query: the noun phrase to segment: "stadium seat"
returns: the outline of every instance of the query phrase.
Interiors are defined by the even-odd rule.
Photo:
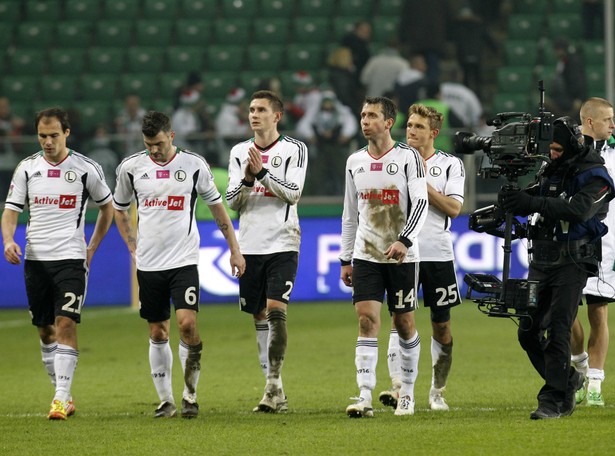
[[[274,18],[278,17],[283,18],[291,18],[294,12],[295,0],[261,0],[261,12],[264,17],[269,17]]]
[[[209,43],[213,35],[212,30],[214,21],[205,19],[178,19],[175,26],[176,45],[199,46],[203,46],[204,43]]]
[[[139,2],[132,0],[103,0],[103,17],[111,19],[119,19],[134,18],[139,16]]]
[[[526,94],[502,93],[497,93],[492,100],[492,108],[491,110],[494,114],[506,112],[527,112],[531,111],[528,95]]]
[[[540,14],[511,14],[508,18],[508,39],[519,40],[525,40],[538,39],[544,33],[545,25],[545,17]]]
[[[584,58],[584,63],[587,65],[605,65],[605,52],[604,41],[600,40],[601,41],[584,41],[582,44],[582,51]]]
[[[77,76],[65,75],[53,76],[47,75],[42,77],[40,81],[42,98],[43,100],[52,101],[59,101],[72,102],[75,100],[77,89]]]
[[[254,20],[253,29],[253,36],[252,43],[271,44],[286,44],[288,41],[290,29],[289,28],[289,20],[282,18],[258,18]]]
[[[0,50],[0,74],[4,74],[2,75],[8,74],[8,64],[7,60],[6,53],[4,50]]]
[[[165,50],[161,47],[153,47],[133,46],[128,49],[127,54],[127,70],[131,72],[140,73],[157,73],[163,70],[164,54]]]
[[[17,76],[6,76],[2,78],[2,93],[10,97],[11,102],[16,101],[25,101],[30,102],[38,97],[40,93],[39,88],[39,77],[35,76],[26,76],[21,75]]]
[[[247,47],[247,68],[250,70],[274,70],[274,71],[282,69],[282,65],[284,57],[284,52],[285,46],[281,45],[270,45],[254,44]]]
[[[555,38],[560,37],[564,37],[569,40],[573,41],[579,39],[581,36],[581,19],[579,15],[573,14],[550,14],[547,19],[549,34],[550,36]]]
[[[249,18],[251,19],[257,17],[260,13],[259,5],[257,1],[248,1],[226,0],[221,0],[221,17],[234,18]]]
[[[126,74],[120,75],[120,92],[119,94],[122,98],[129,94],[135,94],[140,96],[143,100],[157,97],[158,93],[158,75],[151,73],[136,73],[132,74]]]
[[[502,67],[497,69],[497,82],[498,92],[505,93],[519,93],[523,94],[527,93],[531,90],[532,78],[532,68],[526,67]]]
[[[543,0],[516,0],[513,3],[513,8],[514,12],[519,13],[545,14],[546,14],[550,6],[550,2]]]
[[[94,21],[100,17],[100,13],[99,2],[88,0],[66,0],[64,8],[64,18],[69,21],[73,20]]]
[[[101,46],[126,47],[132,43],[132,22],[129,20],[123,20],[114,19],[110,20],[103,20],[96,23],[96,45]]]
[[[22,47],[42,49],[47,48],[53,36],[53,25],[51,22],[47,23],[43,22],[23,22],[18,25],[16,38],[15,42],[17,46]]]
[[[146,20],[137,20],[135,29],[136,37],[135,36],[136,45],[141,46],[163,46],[168,45],[171,41],[173,21],[169,20],[162,20],[148,19]]]
[[[191,18],[214,19],[217,15],[217,0],[181,0],[181,9],[183,17]]]
[[[177,13],[177,0],[143,0],[143,6],[141,10],[144,17],[152,19],[171,19],[175,17]]]
[[[64,21],[57,24],[55,29],[54,42],[58,47],[69,48],[86,48],[89,46],[92,33],[92,21]]]
[[[87,58],[89,71],[93,73],[108,74],[117,74],[123,71],[125,66],[124,66],[126,50],[122,47],[112,48],[114,47],[92,47],[87,50]]]
[[[373,34],[372,39],[374,43],[380,43],[387,44],[392,38],[397,36],[400,21],[398,16],[378,16],[373,18],[372,23]]]
[[[25,17],[27,21],[38,21],[51,22],[59,19],[61,9],[59,0],[28,0],[26,3],[26,15]]]
[[[535,82],[542,80],[545,82],[545,86],[547,94],[552,81],[556,73],[555,66],[551,65],[537,65],[534,69],[533,74]]]
[[[603,94],[606,92],[605,75],[606,70],[604,64],[600,64],[596,65],[586,65],[585,70],[586,68],[587,92],[592,96],[604,96]],[[596,95],[598,93],[601,95]]]
[[[327,17],[331,17],[335,11],[336,2],[329,0],[298,0],[298,12],[299,16],[314,17],[314,16]]]
[[[340,16],[361,16],[366,19],[372,16],[374,4],[375,2],[372,0],[339,0],[338,5],[337,14]]]
[[[101,74],[85,74],[80,76],[79,86],[82,99],[87,100],[109,100],[117,98],[118,92],[118,76],[109,74],[105,75]]]
[[[14,37],[13,38],[14,32],[14,25],[6,23],[2,23],[0,27],[0,49],[4,51],[13,41]]]
[[[85,51],[80,49],[63,49],[59,48],[57,49],[52,49],[49,53],[49,71],[54,74],[80,74],[83,70],[85,66]]]
[[[174,109],[174,104],[172,98],[158,98],[153,100],[146,100],[147,106],[146,104],[146,109],[151,110],[162,112],[166,114],[170,117],[173,115]]]
[[[243,18],[235,19],[237,18],[230,19],[219,19],[214,22],[214,41],[219,44],[225,44],[229,45],[233,44],[240,45],[245,45],[249,40],[250,35],[251,23],[248,19]]]
[[[23,119],[30,119],[33,113],[32,106],[31,102],[27,101],[15,101],[11,100],[11,112],[19,117]]]
[[[528,66],[533,67],[537,61],[538,50],[535,41],[523,40],[509,40],[504,43],[505,47],[505,60],[507,65],[512,66]]]
[[[342,17],[333,17],[333,34],[332,40],[335,40],[335,42],[339,42],[343,36],[350,32],[354,30],[355,24],[363,18],[357,17],[344,16]]]
[[[239,75],[239,80],[238,85],[246,90],[247,94],[250,94],[257,89],[260,85],[262,81],[275,77],[279,73],[276,71],[260,70],[256,71],[244,70]]]
[[[554,13],[562,13],[575,14],[580,15],[581,13],[582,0],[552,0],[552,9]]]
[[[74,111],[78,114],[78,118],[75,123],[81,134],[91,135],[99,125],[105,125],[108,129],[112,127],[113,123],[112,103],[108,101],[78,101],[73,104]]]
[[[287,54],[287,68],[290,70],[316,70],[324,66],[323,49],[320,45],[306,45],[294,43],[288,45],[286,50]]]
[[[167,49],[167,71],[178,72],[182,72],[186,74],[191,71],[198,71],[202,70],[204,65],[203,60],[204,53],[202,47],[196,46],[172,46]]]
[[[237,73],[232,71],[225,71],[219,72],[212,71],[205,73],[203,76],[204,90],[204,94],[207,104],[210,98],[224,98],[231,88],[236,87],[238,83]]]
[[[323,44],[329,42],[331,21],[329,17],[299,17],[294,19],[294,23],[292,28],[294,32],[293,41],[297,43],[314,44]]]
[[[234,45],[212,45],[207,49],[206,70],[217,71],[238,71],[244,68],[244,46]]]
[[[221,107],[226,101],[224,97],[208,97],[206,100],[206,104],[205,108],[210,117],[215,119],[216,116],[219,112]]]
[[[182,87],[186,80],[186,72],[174,72],[172,73],[163,73],[159,75],[159,95],[161,98],[165,98],[169,99],[172,103],[179,89]]]
[[[4,24],[9,23],[16,24],[20,22],[21,18],[21,11],[20,2],[12,0],[0,0],[0,22]]]
[[[401,14],[402,6],[405,0],[389,0],[385,1],[381,0],[376,2],[374,13],[375,16],[380,15],[397,15]]]
[[[40,50],[30,49],[17,49],[13,54],[9,55],[9,60],[11,72],[12,74],[17,76],[22,75],[39,75],[44,72],[46,68],[45,63],[45,52]]]

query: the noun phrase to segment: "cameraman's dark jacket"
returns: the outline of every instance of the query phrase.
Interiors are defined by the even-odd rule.
[[[601,256],[600,239],[609,230],[602,221],[606,216],[609,201],[615,197],[614,183],[604,166],[604,161],[597,150],[587,147],[584,152],[561,163],[555,161],[543,167],[537,175],[537,179],[524,190],[531,195],[539,197],[539,207],[534,215],[529,218],[529,227],[528,231],[530,262],[533,266],[543,268],[572,263],[584,263],[591,274],[595,276]]]

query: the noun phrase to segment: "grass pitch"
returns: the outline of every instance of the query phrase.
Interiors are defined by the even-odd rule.
[[[601,409],[579,406],[571,417],[548,421],[531,421],[528,414],[536,407],[536,395],[542,383],[516,341],[516,326],[511,321],[485,317],[468,301],[453,311],[454,356],[446,394],[451,412],[430,412],[427,399],[430,382],[430,323],[427,309],[418,309],[417,318],[422,347],[414,417],[397,417],[376,402],[374,419],[349,419],[343,411],[357,393],[353,360],[358,325],[351,303],[292,303],[289,309],[289,342],[283,377],[290,410],[287,414],[269,415],[251,413],[263,394],[264,380],[257,361],[254,328],[250,318],[234,305],[202,305],[198,321],[205,346],[199,388],[200,416],[194,420],[173,419],[153,420],[152,413],[159,402],[149,374],[147,325],[129,308],[85,308],[79,331],[80,358],[73,385],[77,414],[65,422],[50,422],[45,418],[54,392],[40,360],[37,337],[25,311],[0,311],[1,357],[0,454],[149,455],[161,454],[266,455],[424,454],[434,455],[531,454],[612,454],[615,449],[615,384],[614,347],[608,357],[603,392],[607,405]],[[390,385],[386,366],[388,326],[381,329],[378,380],[374,396]],[[172,328],[171,339],[174,355],[174,390],[177,403],[181,400],[182,380],[177,354],[177,327]],[[579,309],[587,333],[586,307]],[[383,322],[389,318],[383,309]]]

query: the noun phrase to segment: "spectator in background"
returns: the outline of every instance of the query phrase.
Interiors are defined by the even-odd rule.
[[[410,106],[420,99],[426,97],[425,91],[427,84],[426,71],[427,73],[427,65],[424,56],[420,54],[414,54],[408,59],[410,66],[402,70],[399,74],[395,82],[394,90],[400,113],[404,113],[404,129],[405,127],[405,113],[407,113]]]
[[[424,54],[427,65],[427,77],[430,82],[440,81],[439,62],[441,57],[445,52],[448,20],[447,15],[448,7],[447,0],[405,0],[403,4],[399,27],[399,38],[404,55],[419,53]]]
[[[442,101],[449,105],[452,110],[466,128],[477,128],[481,123],[481,117],[483,113],[482,103],[476,93],[466,86],[459,82],[459,71],[453,70],[449,72],[450,78],[445,82],[441,83],[440,88]]]
[[[582,33],[583,39],[590,40],[600,40],[604,38],[604,0],[583,0],[582,5]]]
[[[19,145],[14,140],[22,135],[25,123],[20,117],[12,113],[9,97],[1,96],[0,101],[0,168],[12,169],[16,164],[18,158],[14,155],[19,149]]]
[[[207,127],[211,125],[203,116],[208,116],[205,109],[205,105],[201,97],[201,91],[190,89],[183,92],[180,97],[179,102],[179,107],[174,111],[171,121],[174,127],[175,135],[175,144],[181,148],[186,148],[202,154],[205,152],[204,147],[199,147],[202,143],[199,139],[194,137],[199,133],[206,131]]]
[[[440,132],[434,141],[434,147],[439,150],[446,151],[454,151],[451,128],[463,127],[464,123],[456,114],[447,103],[442,100],[441,85],[436,83],[430,83],[427,87],[427,98],[417,102],[427,107],[433,108],[443,115]]]
[[[93,139],[91,141],[88,150],[87,156],[99,164],[108,180],[108,185],[111,191],[113,191],[115,187],[115,172],[120,160],[116,152],[111,147],[111,142],[108,133],[108,128],[104,125],[99,125],[95,130]]]
[[[395,82],[400,72],[406,69],[410,66],[408,61],[400,55],[398,39],[391,38],[385,47],[381,49],[379,53],[369,59],[361,73],[361,83],[366,86],[366,95],[370,97],[379,97],[394,89]]]
[[[545,101],[546,107],[557,116],[569,116],[573,118],[577,118],[582,102],[586,97],[587,90],[585,70],[583,62],[581,57],[565,38],[557,38],[553,44],[553,49],[558,59],[555,74],[551,82],[548,86],[547,97]]]
[[[360,113],[362,94],[362,88],[355,76],[355,68],[352,59],[352,54],[349,47],[339,47],[332,51],[327,60],[329,82],[339,101],[350,108],[353,113],[358,117]]]
[[[358,123],[357,119],[349,107],[340,102],[333,91],[327,90],[322,93],[320,108],[305,115],[299,122],[296,129],[297,136],[307,139],[309,144],[310,158],[314,166],[309,176],[308,187],[313,194],[334,195],[343,195],[343,181],[339,178],[344,175],[344,166],[348,156],[348,144],[358,131]]]
[[[320,89],[316,85],[313,77],[309,72],[303,71],[297,71],[292,76],[292,80],[294,91],[291,102],[285,102],[285,111],[289,116],[291,125],[285,124],[286,129],[294,128],[296,124],[306,113],[317,110],[320,105],[321,97]]]
[[[228,165],[228,154],[225,152],[231,149],[229,148],[240,139],[249,135],[250,129],[248,118],[248,104],[246,98],[246,93],[244,89],[239,87],[235,87],[227,94],[225,102],[221,106],[215,119],[215,125],[216,131],[219,141],[219,150],[223,150],[217,161],[226,166]]]
[[[482,95],[482,68],[484,59],[483,50],[485,43],[495,52],[498,48],[497,44],[491,35],[480,17],[476,15],[470,7],[464,7],[459,10],[452,27],[452,38],[456,45],[457,59],[463,71],[463,83],[480,96]]]
[[[362,20],[356,23],[352,32],[348,33],[342,37],[341,42],[342,46],[349,48],[351,52],[355,71],[355,77],[357,82],[359,82],[361,73],[371,55],[370,47],[370,43],[372,36],[372,27],[369,22]]]
[[[141,122],[147,111],[141,105],[141,101],[139,96],[135,94],[128,94],[124,100],[124,105],[118,114],[115,120],[115,128],[117,133],[125,135],[125,138],[122,152],[123,156],[127,156],[132,153],[141,146],[142,142],[141,131]]]

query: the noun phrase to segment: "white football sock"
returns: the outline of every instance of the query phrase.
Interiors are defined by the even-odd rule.
[[[261,368],[266,379],[267,378],[268,370],[268,355],[269,323],[265,320],[254,320],[255,327],[256,331],[256,338],[258,351],[258,355]]]
[[[399,337],[396,329],[391,329],[387,354],[387,362],[389,373],[392,383],[393,388],[399,388],[401,385],[401,367]]]
[[[372,391],[375,387],[376,383],[376,369],[378,358],[378,342],[377,338],[358,337],[357,339],[355,356],[356,374],[357,383],[360,390],[362,398],[371,401]]]
[[[197,387],[201,370],[200,359],[201,361],[202,342],[196,345],[191,345],[187,344],[182,340],[180,340],[179,349],[179,357],[184,377],[184,381],[183,398],[184,398],[191,402],[196,402],[197,394]]]
[[[431,387],[440,390],[445,388],[452,362],[452,354],[453,344],[452,339],[449,344],[442,344],[431,337],[431,344],[432,368],[432,380]]]
[[[173,356],[168,339],[167,341],[155,342],[150,339],[149,348],[149,358],[152,378],[157,392],[161,402],[166,401],[174,403],[172,391],[172,372]]]
[[[420,353],[420,338],[418,332],[418,330],[412,338],[408,340],[406,340],[399,338],[399,345],[401,356],[401,361],[400,365],[402,385],[400,391],[400,397],[407,396],[414,398],[414,387],[418,373],[418,365]]]
[[[588,391],[590,392],[601,393],[601,384],[603,380],[604,382],[605,377],[604,370],[600,369],[590,368],[588,372],[588,377],[589,381],[588,386]]]
[[[56,390],[54,399],[57,399],[65,402],[69,400],[71,396],[71,387],[78,359],[79,352],[68,345],[58,344],[54,361],[56,380]]]
[[[42,361],[52,384],[56,387],[56,378],[54,362],[57,349],[58,345],[57,342],[53,342],[50,344],[45,344],[39,340],[40,344],[40,348],[42,357]]]

